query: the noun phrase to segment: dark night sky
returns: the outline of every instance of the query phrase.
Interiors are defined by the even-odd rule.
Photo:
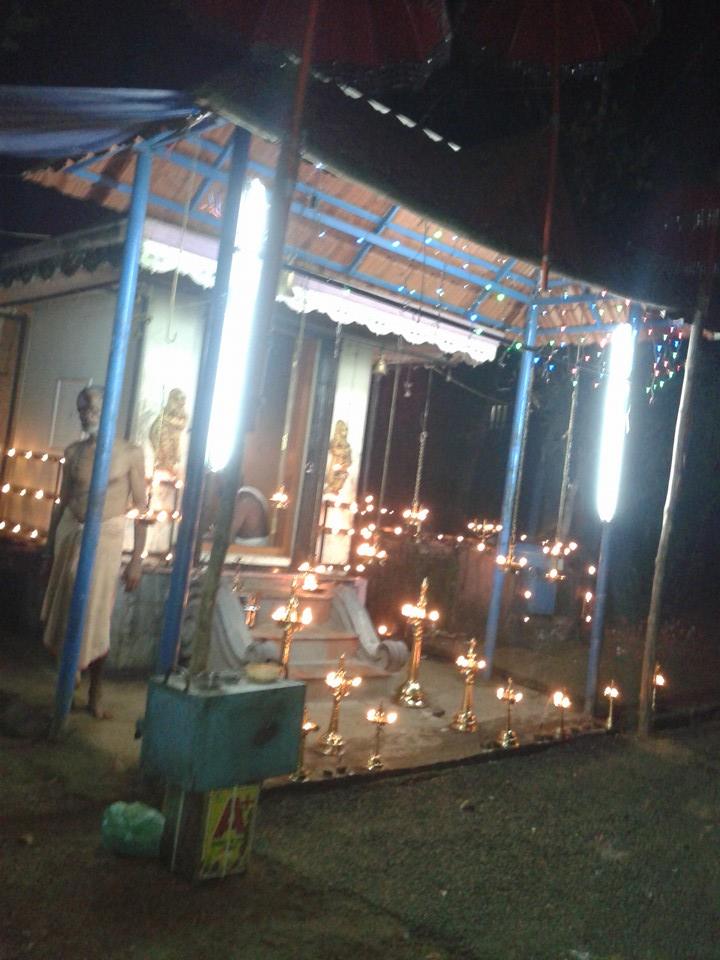
[[[716,0],[662,0],[659,30],[646,48],[615,69],[596,76],[594,70],[564,78],[561,170],[581,222],[616,239],[633,231],[670,184],[686,181],[716,181],[720,150],[720,126],[717,122],[720,99],[720,14]],[[232,63],[235,50],[191,18],[185,0],[7,0],[0,13],[0,83],[141,86],[189,89]],[[382,91],[385,99],[466,147],[486,145],[499,137],[537,130],[547,124],[549,103],[548,78],[504,66],[486,52],[476,50],[458,30],[449,64],[438,71],[420,91]],[[88,208],[73,212],[77,204],[60,205],[60,215],[47,216],[48,194],[28,187],[5,192],[0,230],[66,230],[94,215]],[[7,187],[16,168],[5,163],[2,169]],[[461,0],[450,0],[448,5],[453,16],[463,7]]]

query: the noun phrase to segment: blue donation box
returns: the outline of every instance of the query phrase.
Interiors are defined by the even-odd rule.
[[[150,680],[142,743],[141,764],[144,774],[166,782],[165,807],[166,824],[161,853],[172,871],[194,880],[224,876],[245,871],[249,855],[260,784],[263,779],[292,773],[298,764],[305,693],[305,684],[279,680],[265,685],[239,680],[210,687],[188,686],[185,678],[173,675],[166,683],[163,677]]]

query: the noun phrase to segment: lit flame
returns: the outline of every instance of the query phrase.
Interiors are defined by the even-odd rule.
[[[318,579],[314,573],[308,572],[303,579],[302,585],[302,589],[309,592],[313,592],[319,589]]]

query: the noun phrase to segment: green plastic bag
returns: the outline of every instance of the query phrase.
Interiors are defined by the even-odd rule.
[[[140,802],[131,803],[116,802],[105,809],[102,820],[101,831],[103,845],[112,852],[129,856],[154,857],[159,856],[160,844],[165,822],[164,816],[158,811]]]

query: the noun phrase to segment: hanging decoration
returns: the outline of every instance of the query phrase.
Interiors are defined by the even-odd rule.
[[[428,374],[426,396],[422,417],[419,438],[418,458],[412,502],[410,508],[404,510],[402,515],[415,540],[421,536],[422,526],[429,514],[428,508],[421,506],[419,498],[423,476],[428,432],[427,428],[432,384],[433,369],[429,367]]]

